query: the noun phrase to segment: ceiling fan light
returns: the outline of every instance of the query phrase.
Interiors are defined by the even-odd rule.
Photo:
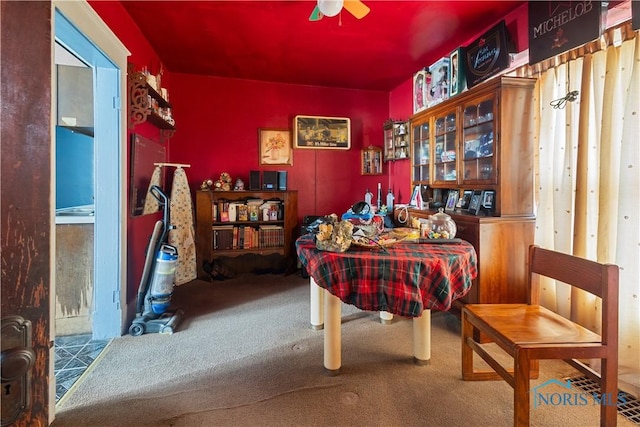
[[[324,16],[332,17],[337,15],[341,11],[343,7],[343,0],[318,0],[317,4],[320,11]]]

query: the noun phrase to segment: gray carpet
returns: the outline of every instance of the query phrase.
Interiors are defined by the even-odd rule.
[[[417,366],[412,362],[411,320],[396,317],[391,325],[380,324],[377,314],[343,305],[342,348],[342,368],[340,376],[326,376],[323,367],[323,332],[311,330],[309,322],[309,281],[296,276],[246,274],[224,282],[195,281],[177,288],[172,304],[185,310],[185,319],[174,335],[126,336],[113,340],[99,360],[57,406],[54,426],[429,426],[512,426],[512,389],[504,382],[465,382],[460,379],[460,330],[458,318],[448,313],[433,313],[431,366]],[[599,409],[596,405],[580,406],[559,406],[545,405],[532,410],[532,426],[599,426]],[[553,378],[561,379],[574,373],[563,363],[542,361],[540,379],[534,381],[532,387]],[[634,425],[619,415],[619,426]],[[567,391],[550,385],[547,391],[562,393]]]

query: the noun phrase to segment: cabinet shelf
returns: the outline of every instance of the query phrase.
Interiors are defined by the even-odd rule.
[[[533,244],[535,228],[534,205],[534,95],[535,80],[502,76],[491,80],[413,116],[410,121],[411,139],[412,188],[419,185],[424,191],[422,199],[445,203],[449,190],[456,190],[461,194],[471,191],[481,194],[485,191],[495,191],[494,207],[476,215],[460,209],[448,211],[458,228],[457,236],[468,241],[474,246],[478,255],[478,275],[470,292],[462,299],[462,303],[526,303],[527,289],[526,257],[529,245]],[[428,218],[435,210],[409,209],[409,216]]]
[[[528,79],[502,76],[491,80],[461,94],[413,116],[410,121],[412,162],[412,187],[418,185],[427,186],[431,189],[441,189],[444,195],[448,189],[463,190],[467,189],[494,190],[496,194],[495,216],[533,215],[533,152],[533,121],[531,99],[535,79]],[[432,193],[423,197],[426,201]]]
[[[147,121],[160,129],[167,130],[175,130],[175,126],[166,121],[163,117],[156,113],[152,111],[150,111],[146,118],[146,122]]]
[[[271,225],[276,225],[283,226],[285,221],[277,220],[273,221],[216,221],[212,222],[212,227],[221,226],[230,226],[228,225],[237,226],[248,226]]]
[[[215,251],[216,257],[237,257],[249,254],[253,254],[262,256],[266,256],[275,254],[284,256],[285,250],[283,246],[279,248],[265,248],[243,249],[219,250]]]
[[[410,159],[409,146],[410,148],[409,137],[409,121],[397,121],[389,119],[383,124],[384,136],[384,150],[383,159],[385,162],[399,160]]]
[[[280,255],[291,265],[294,261],[295,248],[293,244],[297,231],[297,191],[222,191],[200,190],[196,192],[196,253],[198,269],[198,277],[205,279],[209,277],[202,267],[204,263],[212,261],[216,258],[223,257],[234,258],[249,254],[262,256],[275,255]],[[235,205],[237,210],[239,205],[246,205],[249,199],[260,199],[266,203],[270,202],[280,207],[276,210],[281,213],[276,220],[262,220],[220,221],[219,206],[227,206]],[[251,244],[246,244],[245,238],[250,240]],[[273,213],[267,209],[264,214]],[[228,213],[230,218],[234,216]]]

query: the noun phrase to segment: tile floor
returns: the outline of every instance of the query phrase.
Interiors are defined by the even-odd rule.
[[[92,340],[91,334],[84,335],[74,335],[70,336],[56,337],[55,342],[55,366],[56,388],[56,402],[58,402],[62,397],[73,385],[106,347],[110,340]]]

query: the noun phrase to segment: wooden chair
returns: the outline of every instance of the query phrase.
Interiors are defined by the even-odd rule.
[[[615,426],[617,421],[618,323],[618,266],[606,265],[531,245],[529,252],[529,281],[530,297],[529,304],[466,304],[462,310],[462,375],[464,380],[494,380],[502,378],[514,388],[514,426],[528,426],[530,405],[530,378],[538,378],[539,359],[562,359],[592,379],[600,384],[602,395],[610,400],[601,406],[600,426]],[[595,333],[539,305],[539,281],[541,276],[551,277],[602,298],[602,336]],[[487,351],[486,346],[474,340],[474,328],[490,341],[495,343],[513,358],[513,369],[507,369]],[[473,364],[473,354],[474,350],[493,370],[475,371]],[[577,359],[602,359],[601,375]]]

